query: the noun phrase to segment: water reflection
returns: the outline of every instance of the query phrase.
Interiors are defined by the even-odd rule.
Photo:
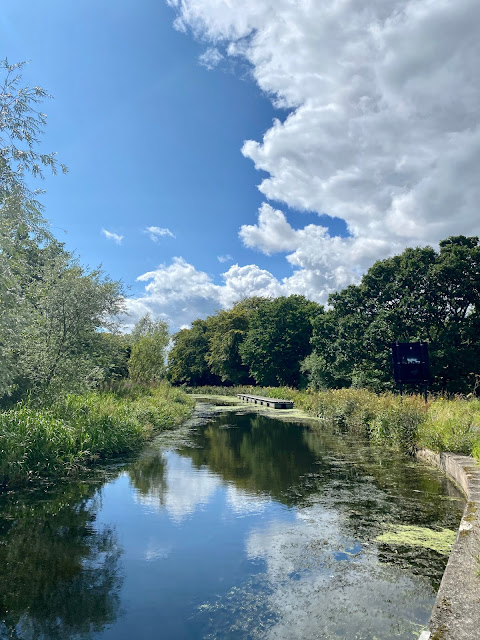
[[[130,479],[137,492],[137,500],[143,505],[158,511],[164,510],[174,522],[180,523],[202,505],[206,505],[221,483],[221,479],[207,469],[194,469],[190,460],[181,458],[170,452],[153,451],[145,456],[131,467],[128,472]]]
[[[287,505],[294,505],[297,501],[295,491],[303,474],[310,470],[317,458],[303,438],[303,430],[289,424],[263,416],[247,414],[238,416],[228,415],[219,417],[213,425],[206,428],[199,433],[196,447],[180,449],[178,453],[191,459],[197,469],[208,468],[247,493],[257,495],[267,495]]]
[[[44,638],[60,640],[77,636],[88,637],[116,620],[120,606],[119,591],[123,582],[119,572],[119,559],[121,552],[112,526],[95,527],[95,518],[100,505],[96,485],[84,483],[67,483],[50,490],[37,489],[31,492],[0,495],[0,638],[35,640]]]
[[[178,439],[178,446],[154,443],[139,458],[112,471],[102,488],[96,476],[50,489],[2,496],[0,514],[0,639],[55,640],[62,638],[116,640],[165,638],[169,640],[334,639],[411,638],[427,620],[446,558],[426,548],[401,547],[376,541],[387,523],[400,523],[440,529],[457,528],[463,502],[440,474],[364,443],[259,416],[226,414]]]

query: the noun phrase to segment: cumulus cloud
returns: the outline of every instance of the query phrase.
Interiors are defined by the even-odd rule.
[[[218,261],[221,263],[225,263],[233,260],[232,256],[230,254],[227,254],[223,255],[217,256]]]
[[[288,281],[292,289],[299,287],[298,291],[312,298],[324,302],[328,293],[336,289],[342,288],[358,280],[359,276],[375,259],[385,257],[393,251],[400,251],[402,247],[401,243],[390,240],[351,236],[346,238],[330,235],[327,228],[320,225],[310,224],[296,231],[288,222],[285,215],[282,211],[274,209],[268,204],[263,204],[259,211],[257,225],[242,225],[239,234],[245,246],[259,250],[268,255],[286,251],[288,260],[293,267],[299,268]]]
[[[319,215],[319,223],[293,229],[284,212],[266,202],[261,206],[256,224],[242,226],[238,235],[245,246],[268,255],[283,252],[292,268],[291,276],[281,280],[255,265],[233,265],[223,275],[221,285],[180,258],[139,278],[147,283],[144,295],[131,303],[135,313],[148,308],[180,326],[230,304],[242,296],[300,293],[324,303],[330,292],[357,281],[374,261],[400,252],[407,246],[434,244],[451,234],[480,235],[480,217],[477,212],[480,195],[480,74],[479,3],[475,0],[373,0],[367,3],[356,0],[312,2],[308,0],[245,0],[241,4],[223,0],[166,0],[177,11],[175,26],[206,43],[205,62],[214,65],[220,60],[219,46],[233,60],[247,61],[256,84],[278,106],[288,109],[284,118],[275,120],[260,140],[246,140],[241,152],[266,174],[258,187],[267,200]],[[321,221],[324,213],[346,221],[347,237],[332,237]]]
[[[124,320],[124,324],[128,328],[147,312],[167,321],[173,330],[188,325],[197,318],[203,318],[222,308],[228,308],[241,299],[255,295],[275,297],[284,293],[288,295],[287,287],[268,271],[253,265],[240,266],[236,264],[231,266],[222,276],[223,284],[215,284],[212,277],[206,273],[198,270],[181,257],[175,257],[170,265],[161,265],[156,269],[141,275],[136,279],[140,282],[146,282],[144,293],[138,297],[127,300],[127,311],[129,315]]]
[[[325,305],[330,293],[358,281],[362,273],[376,258],[388,255],[394,248],[400,251],[401,245],[379,239],[358,237],[343,238],[330,236],[326,228],[320,225],[311,224],[296,230],[289,224],[283,212],[265,203],[259,210],[258,224],[241,226],[240,237],[245,245],[268,254],[284,252],[293,270],[293,274],[280,280],[269,271],[254,264],[242,266],[233,263],[222,275],[222,282],[217,285],[211,275],[197,269],[181,257],[175,257],[170,265],[162,264],[157,268],[138,277],[136,281],[146,283],[143,294],[127,301],[128,317],[123,319],[127,329],[148,312],[167,321],[173,330],[188,326],[197,318],[204,318],[245,298],[256,295],[273,298],[282,295],[300,294]]]
[[[107,239],[112,240],[118,245],[120,245],[121,244],[124,237],[123,235],[119,235],[115,233],[109,231],[105,229],[102,229],[102,232]]]
[[[146,228],[146,233],[148,233],[151,240],[157,242],[159,238],[164,237],[168,237],[175,238],[175,235],[167,228],[162,228],[155,226],[151,226]]]
[[[341,238],[332,238],[324,234],[324,228],[310,225],[301,230],[292,230],[297,244],[292,243],[293,252],[287,256],[294,270],[292,276],[278,279],[271,272],[253,264],[242,266],[235,264],[222,274],[222,283],[216,284],[211,275],[197,269],[181,257],[175,257],[170,265],[163,265],[138,277],[137,281],[146,283],[142,295],[127,300],[127,315],[123,319],[125,330],[129,330],[139,318],[149,312],[155,316],[168,322],[172,331],[189,326],[194,319],[206,317],[221,309],[229,308],[235,303],[247,297],[258,296],[272,298],[284,295],[301,294],[324,305],[330,293],[358,280],[360,272],[376,253],[382,249],[377,242],[352,239],[345,245]],[[347,253],[351,254],[354,268],[347,267],[343,264]]]
[[[282,0],[246,0],[239,5],[223,0],[168,0],[177,10],[179,23],[204,40],[223,43],[231,56],[243,57],[251,64],[252,74],[261,89],[271,96],[274,103],[291,109],[284,121],[277,120],[260,141],[246,141],[242,153],[268,174],[259,187],[267,198],[301,209],[343,218],[354,239],[378,242],[383,256],[385,242],[392,252],[398,246],[433,243],[452,233],[480,234],[480,218],[476,214],[480,193],[478,174],[480,162],[480,73],[480,42],[477,29],[480,18],[480,4],[475,0],[375,0],[366,4],[357,0],[315,2]],[[288,251],[293,239],[280,216],[275,234],[270,214],[271,237],[255,244],[267,253],[279,246]],[[243,239],[251,239],[254,232],[246,230]],[[347,238],[344,253],[352,241]],[[261,219],[257,236],[261,236]]]
[[[283,212],[274,209],[269,205],[264,203],[259,210],[258,225],[242,225],[239,235],[247,247],[259,249],[268,255],[279,252],[292,250],[298,246],[298,233],[289,225]]]

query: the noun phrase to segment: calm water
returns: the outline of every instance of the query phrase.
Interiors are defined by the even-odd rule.
[[[229,413],[189,430],[158,439],[138,459],[116,464],[72,483],[0,495],[0,639],[63,640],[69,638],[197,640],[244,640],[375,639],[414,638],[427,622],[446,559],[429,549],[393,546],[375,541],[390,522],[456,530],[464,503],[454,488],[439,474],[409,460],[332,434],[315,434],[306,427],[258,416]]]

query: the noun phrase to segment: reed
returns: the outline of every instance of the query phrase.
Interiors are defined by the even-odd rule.
[[[10,409],[0,413],[0,485],[11,485],[25,482],[40,477],[71,473],[96,461],[117,455],[130,453],[140,448],[143,443],[157,431],[174,428],[183,422],[191,413],[194,402],[183,392],[164,383],[154,387],[128,387],[88,393],[83,395],[69,394],[46,406],[30,403],[21,403]]]

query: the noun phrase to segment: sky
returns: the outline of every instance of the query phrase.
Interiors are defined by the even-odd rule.
[[[147,312],[168,321],[173,331],[249,295],[277,296],[298,293],[325,304],[331,292],[357,282],[374,261],[399,253],[407,246],[435,245],[449,235],[480,235],[480,37],[480,2],[474,0],[164,0],[2,0],[0,19],[0,56],[12,62],[29,61],[23,70],[23,82],[44,87],[54,97],[41,106],[49,121],[41,142],[42,151],[55,151],[70,170],[66,176],[45,177],[43,203],[54,234],[91,269],[101,264],[108,275],[123,282],[127,293],[126,328]]]

